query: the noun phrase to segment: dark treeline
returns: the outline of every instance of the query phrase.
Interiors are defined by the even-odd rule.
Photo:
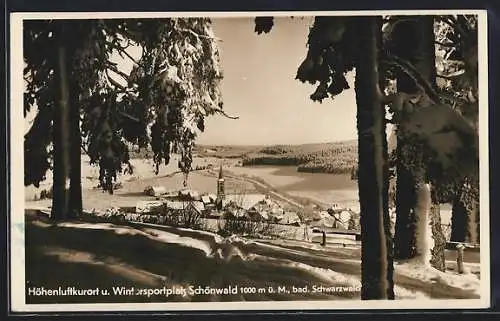
[[[321,144],[293,146],[279,145],[266,147],[253,154],[249,154],[244,157],[243,162],[243,166],[260,165],[297,166],[298,172],[324,173],[341,174],[350,174],[357,165],[357,147],[355,143],[336,143],[334,144]]]

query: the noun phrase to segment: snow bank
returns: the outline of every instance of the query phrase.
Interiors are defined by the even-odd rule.
[[[124,263],[113,257],[108,257],[102,260],[97,258],[94,254],[88,252],[71,250],[59,247],[52,247],[44,246],[44,254],[57,257],[61,262],[72,263],[80,263],[101,266],[118,274],[133,280],[141,282],[143,284],[150,286],[156,286],[160,284],[165,283],[166,279],[165,277],[142,269],[137,268],[129,264]]]
[[[394,287],[394,291],[395,297],[397,300],[418,299],[430,299],[430,297],[426,294],[422,292],[414,290],[412,290],[396,285]]]
[[[83,229],[108,230],[120,235],[141,235],[157,241],[171,244],[175,244],[200,250],[208,256],[212,255],[213,250],[211,246],[208,242],[194,238],[182,236],[164,231],[150,228],[143,231],[130,227],[113,225],[109,223],[80,223],[64,222],[57,225],[61,227]]]
[[[213,250],[210,244],[206,241],[201,240],[194,238],[181,236],[176,234],[160,230],[154,229],[146,229],[145,231],[149,237],[155,240],[166,243],[173,244],[177,244],[186,247],[197,249],[203,251],[207,257],[212,255]]]
[[[187,229],[174,229],[166,231],[151,224],[141,224],[143,229],[109,223],[62,222],[56,225],[63,228],[107,230],[120,235],[138,235],[147,237],[155,241],[171,244],[176,244],[186,248],[199,250],[207,257],[228,261],[235,258],[245,261],[259,260],[268,262],[281,266],[305,271],[319,280],[332,284],[344,284],[348,286],[361,287],[360,275],[340,273],[330,269],[307,264],[301,262],[301,257],[306,258],[316,257],[322,260],[334,263],[336,261],[359,267],[359,259],[336,258],[333,252],[342,251],[349,252],[349,249],[326,249],[314,244],[295,242],[272,241],[269,243],[265,241],[261,242],[240,237],[235,235],[225,238],[213,233]],[[473,274],[458,274],[454,272],[442,272],[422,264],[418,261],[414,260],[395,265],[395,274],[403,275],[421,282],[431,287],[437,284],[441,284],[453,288],[472,291],[474,295],[479,295],[480,285],[480,278]],[[396,299],[403,299],[428,298],[427,294],[420,290],[415,290],[395,284]],[[252,245],[273,250],[269,256],[252,253],[244,253],[238,244]],[[72,260],[80,259],[87,262],[95,259],[79,253],[79,257],[71,257],[70,253],[65,253],[64,258]],[[280,258],[278,253],[295,254],[299,256],[292,260]],[[42,220],[35,220],[30,223],[43,227],[52,226]],[[320,250],[326,254],[330,251],[332,255],[319,257],[311,249]],[[19,227],[14,237],[20,238],[22,231]],[[189,231],[189,236],[182,235],[184,231]],[[291,245],[297,248],[286,248]],[[53,254],[57,252],[62,253],[57,249]]]
[[[247,256],[250,259],[254,259],[274,262],[280,265],[305,271],[321,280],[330,284],[340,284],[344,286],[357,288],[361,291],[361,281],[358,276],[337,272],[330,269],[317,267],[310,265],[285,259],[281,259],[255,254],[251,254]],[[394,290],[397,299],[425,299],[430,297],[421,291],[412,290],[396,285],[395,284]]]
[[[395,272],[430,284],[431,287],[434,284],[441,284],[460,289],[473,291],[474,295],[480,295],[480,290],[481,286],[479,277],[473,274],[460,274],[453,272],[443,272],[415,261],[410,261],[394,266]]]

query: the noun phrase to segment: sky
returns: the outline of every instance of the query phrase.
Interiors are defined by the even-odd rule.
[[[225,18],[213,19],[213,29],[216,36],[223,41],[219,43],[221,62],[224,74],[221,88],[223,97],[225,111],[230,115],[239,116],[238,121],[221,116],[212,116],[206,120],[205,132],[200,134],[197,141],[200,144],[227,144],[250,145],[273,144],[297,144],[348,140],[356,138],[355,100],[353,88],[333,99],[327,99],[321,103],[310,101],[309,96],[314,91],[314,87],[294,79],[298,67],[307,53],[306,41],[311,20],[307,18],[302,19],[284,17],[275,19],[274,26],[270,33],[258,35],[254,32],[254,18]]]
[[[240,118],[236,120],[219,115],[210,116],[205,121],[205,131],[198,136],[197,143],[208,145],[253,145],[298,144],[350,140],[356,138],[355,97],[352,77],[347,77],[352,89],[346,91],[333,99],[325,99],[323,103],[313,102],[309,97],[315,90],[314,86],[302,83],[295,79],[297,69],[307,53],[306,43],[312,17],[298,18],[280,17],[274,18],[274,26],[270,33],[258,35],[254,32],[254,18],[239,18],[213,18],[213,30],[216,36],[221,39],[219,43],[221,63],[224,75],[221,86],[222,96],[226,113]],[[128,74],[132,68],[131,60],[120,58],[116,53],[111,59],[119,64],[121,70]],[[36,113],[35,107],[25,120],[25,134],[29,129]],[[138,59],[141,54],[139,47],[129,47],[129,53]],[[112,77],[119,82],[124,82],[120,77]]]

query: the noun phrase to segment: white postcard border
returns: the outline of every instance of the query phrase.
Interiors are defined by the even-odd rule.
[[[10,241],[8,251],[10,251],[10,295],[11,311],[18,312],[136,311],[192,311],[201,310],[205,311],[264,310],[334,310],[345,309],[354,310],[377,309],[467,309],[489,308],[490,304],[490,250],[489,189],[488,114],[487,15],[486,10],[421,10],[417,11],[385,10],[383,11],[332,11],[316,12],[312,11],[272,12],[117,12],[109,13],[105,12],[11,13],[10,18],[11,87],[10,124],[11,128],[10,161]],[[481,298],[469,300],[465,299],[451,300],[427,299],[400,300],[392,301],[310,301],[224,302],[168,303],[52,304],[26,304],[25,299],[24,218],[20,213],[24,213],[24,183],[20,178],[24,176],[23,125],[23,73],[23,32],[22,24],[24,19],[76,19],[123,18],[194,17],[204,16],[216,18],[268,16],[311,16],[318,15],[402,15],[474,14],[478,14],[479,98],[480,164],[480,199],[481,239]]]

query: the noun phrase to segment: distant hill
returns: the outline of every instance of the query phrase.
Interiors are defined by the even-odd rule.
[[[294,145],[251,146],[197,146],[196,153],[200,156],[208,156],[224,158],[241,158],[244,166],[259,165],[292,165],[298,167],[298,171],[305,172],[316,172],[340,174],[351,174],[357,167],[357,140],[351,140],[349,141],[327,143],[317,143]]]

